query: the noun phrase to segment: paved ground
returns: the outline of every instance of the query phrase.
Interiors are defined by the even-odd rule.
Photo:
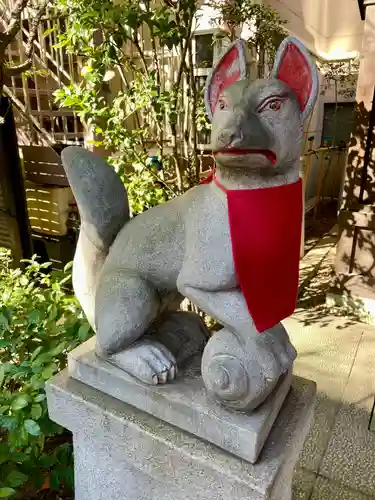
[[[305,281],[305,287],[300,297],[300,310],[285,322],[299,355],[295,367],[295,374],[315,380],[318,386],[318,399],[315,420],[301,456],[299,467],[296,471],[293,490],[293,500],[356,500],[375,499],[375,433],[368,429],[375,395],[375,327],[356,322],[353,318],[332,315],[324,306],[325,293],[331,273],[333,259],[332,240],[325,239],[325,250],[315,249],[320,272],[309,282]],[[303,268],[311,270],[311,255],[309,261]]]

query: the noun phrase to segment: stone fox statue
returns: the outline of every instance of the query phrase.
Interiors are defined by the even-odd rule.
[[[212,123],[212,147],[216,165],[214,181],[205,183],[166,203],[153,208],[134,218],[130,218],[126,192],[115,171],[96,155],[78,147],[66,148],[62,154],[62,161],[79,208],[82,224],[74,262],[73,277],[75,292],[96,334],[96,351],[98,355],[146,384],[167,384],[177,377],[176,355],[158,338],[157,331],[169,317],[164,306],[172,296],[188,298],[203,311],[216,319],[224,327],[207,341],[202,360],[202,377],[208,391],[217,401],[233,409],[253,410],[270,394],[282,374],[291,369],[296,353],[280,321],[295,308],[301,223],[301,190],[292,186],[299,186],[299,166],[303,125],[317,97],[317,71],[306,50],[296,39],[289,37],[279,47],[271,79],[250,82],[246,76],[244,43],[240,40],[231,45],[214,68],[206,86],[206,108]],[[291,311],[279,307],[290,293],[282,291],[290,281],[295,294]],[[246,206],[237,201],[236,195],[251,199],[255,209],[245,214]],[[259,216],[265,217],[265,227],[247,229]],[[286,225],[281,216],[284,206],[289,210]],[[284,236],[272,237],[284,223]],[[242,237],[247,242],[242,251],[238,243]],[[283,252],[283,261],[276,255],[280,246]],[[289,278],[284,270],[297,268]],[[288,185],[298,194],[288,196]],[[270,193],[262,206],[263,193]],[[284,199],[275,207],[272,200]],[[262,279],[262,272],[266,273],[268,282]],[[273,270],[270,276],[268,264]]]

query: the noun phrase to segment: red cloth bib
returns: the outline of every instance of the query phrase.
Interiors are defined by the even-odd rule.
[[[298,293],[300,249],[303,211],[302,196],[302,181],[277,187],[249,190],[227,190],[213,177],[214,182],[227,194],[229,221],[232,247],[235,270],[251,316],[259,333],[271,328],[294,312]]]

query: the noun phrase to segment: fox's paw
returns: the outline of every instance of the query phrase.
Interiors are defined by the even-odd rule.
[[[109,356],[107,358],[108,361],[120,368],[139,380],[150,385],[164,384],[175,379],[177,374],[177,367],[175,358],[166,347],[164,347],[161,343],[149,340],[140,340],[125,350]]]

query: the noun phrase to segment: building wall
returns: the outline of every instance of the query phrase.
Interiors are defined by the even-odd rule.
[[[319,56],[330,59],[343,59],[355,56],[361,49],[363,30],[363,24],[361,20],[357,0],[263,0],[263,2],[277,10],[282,18],[288,21],[288,30],[297,37],[313,52]]]
[[[363,33],[363,23],[360,17],[357,0],[263,0],[264,4],[274,8],[286,22],[288,31],[302,41],[309,50],[320,59],[327,60],[337,60],[357,57],[360,53]],[[324,75],[320,72],[320,83],[321,91],[312,117],[306,131],[306,137],[314,137],[313,147],[318,149],[322,144],[324,109],[325,103],[336,103],[334,83],[326,81]],[[335,159],[330,163],[327,159],[325,169],[329,169],[328,180],[324,186],[323,195],[332,196],[337,196],[345,165],[345,155],[341,155],[339,163]],[[320,160],[314,157],[312,159],[308,184],[306,188],[306,199],[313,197],[316,193],[320,164]],[[343,102],[354,101],[354,97],[343,97],[340,93],[337,97],[338,104]]]
[[[334,104],[337,102],[338,106],[343,103],[354,102],[354,97],[346,97],[338,93],[336,97],[334,82],[326,79],[322,73],[320,73],[320,93],[306,133],[306,137],[314,137],[313,147],[318,148],[323,145],[323,134],[324,112],[325,104]],[[341,154],[338,161],[335,154],[330,162],[329,155],[325,162],[325,180],[322,193],[323,196],[336,197],[339,195],[341,180],[345,168],[346,154]],[[306,187],[306,198],[309,199],[315,196],[317,189],[318,180],[320,165],[320,157],[312,156],[308,185]],[[341,86],[338,84],[339,90]]]

